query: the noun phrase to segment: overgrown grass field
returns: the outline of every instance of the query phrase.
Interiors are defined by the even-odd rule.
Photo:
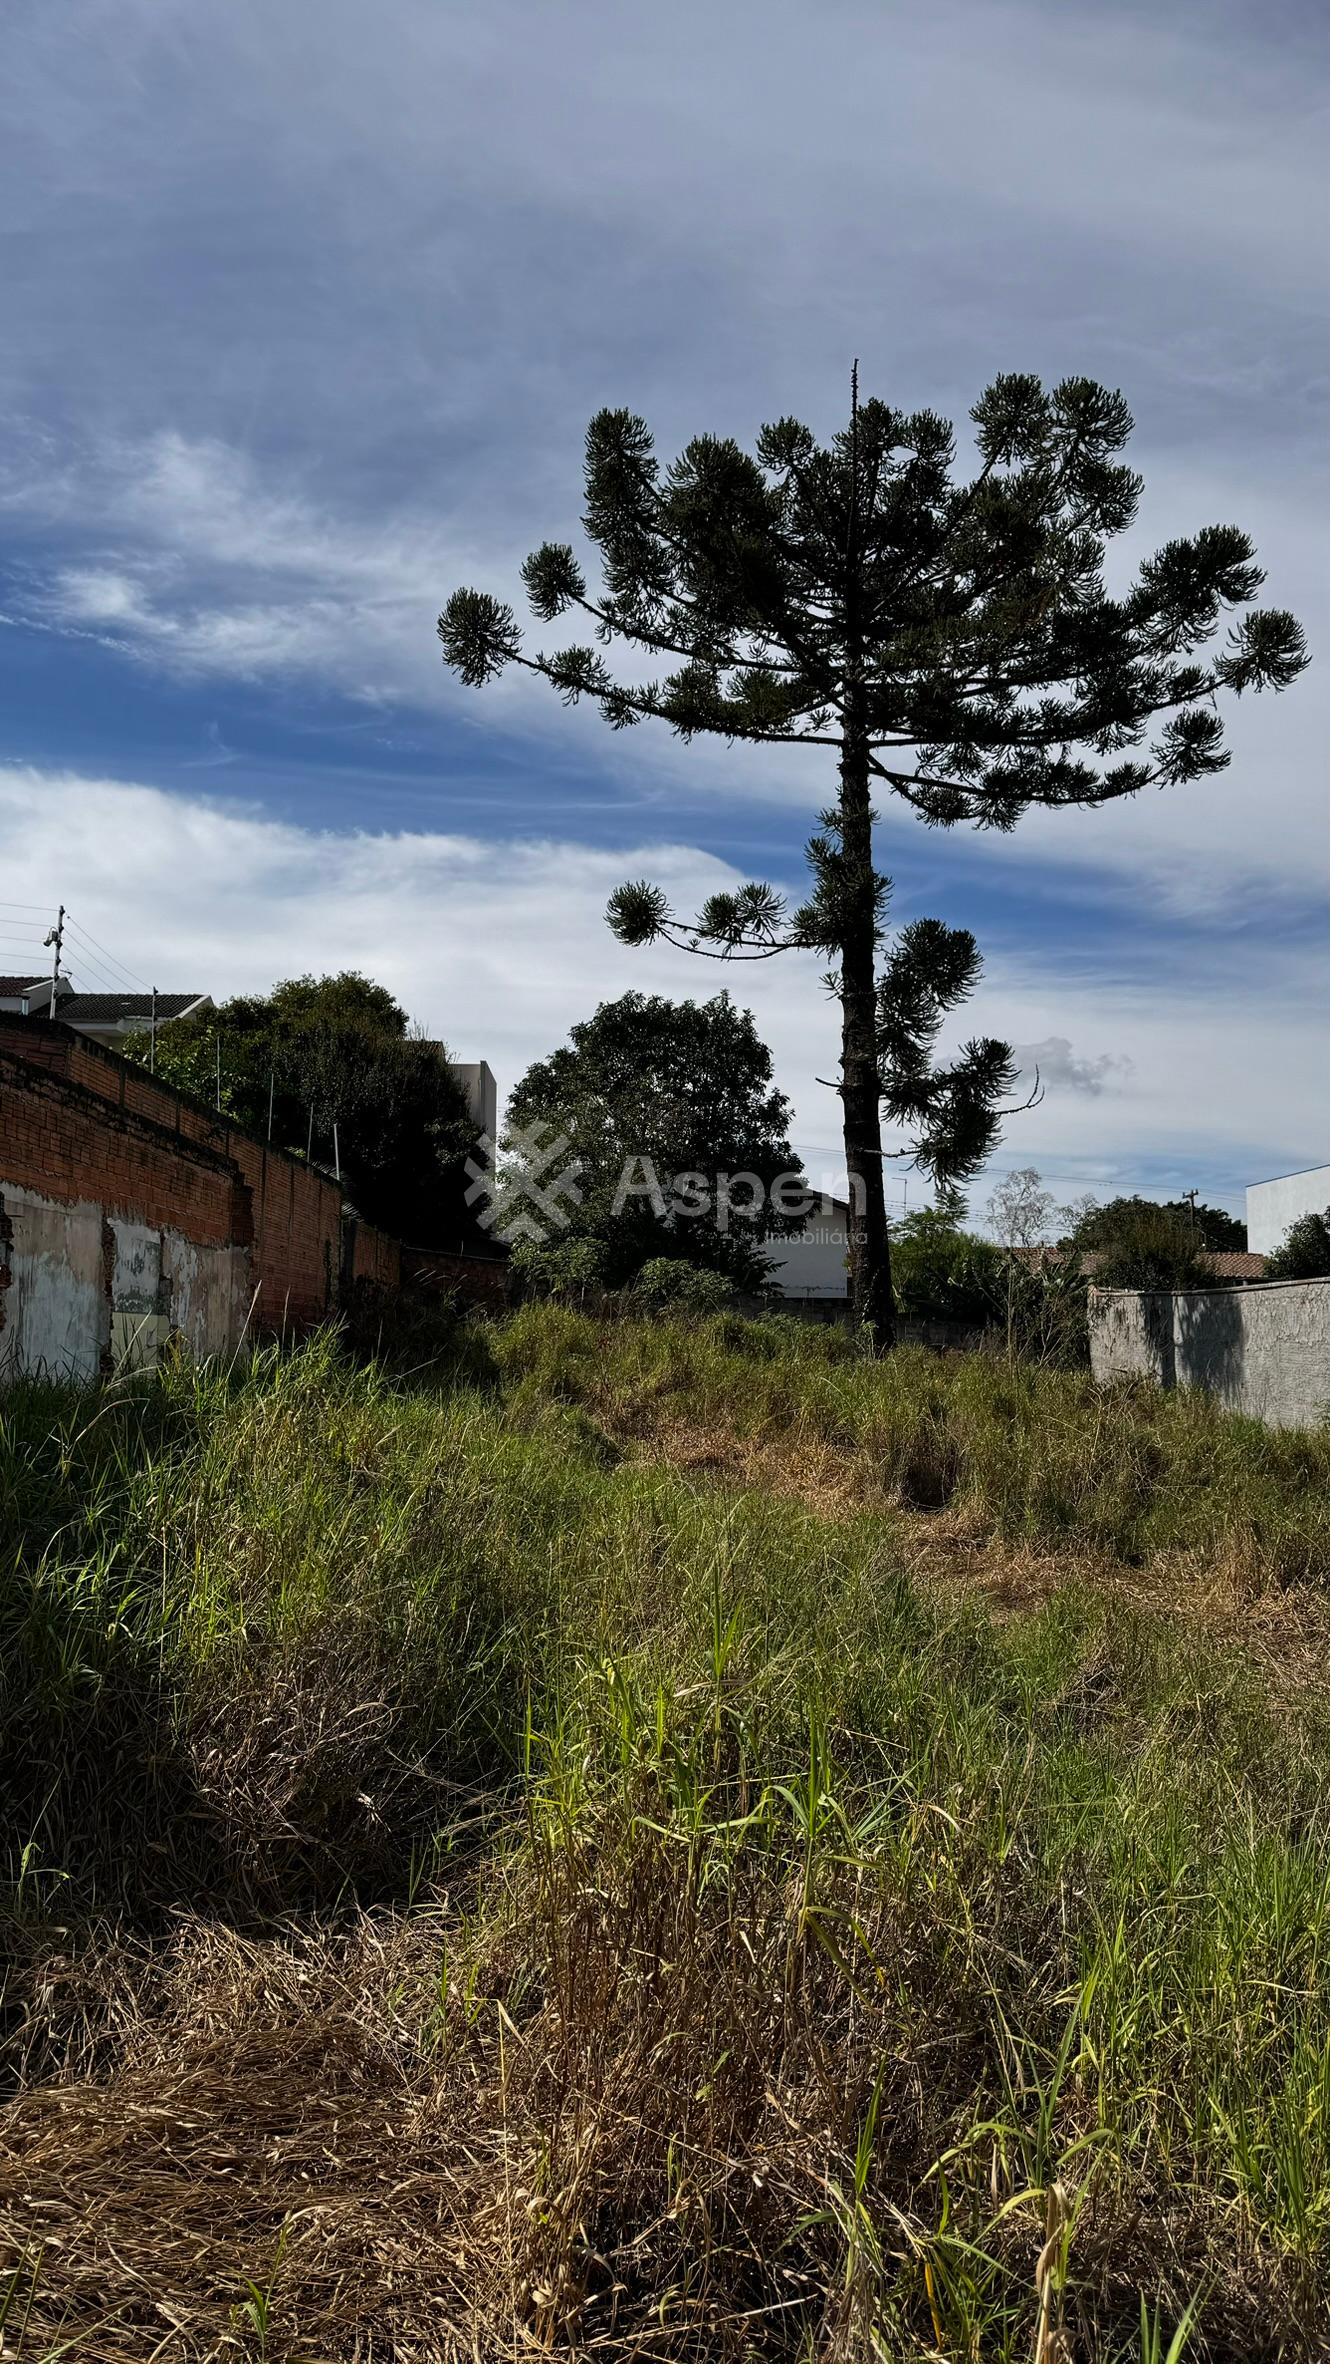
[[[739,1322],[605,1324],[547,1305],[461,1337],[446,1361],[403,1378],[351,1364],[331,1337],[227,1371],[175,1367],[81,1396],[31,1386],[0,1396],[0,1832],[5,1954],[0,2142],[0,2357],[495,2360],[544,2352],[624,2358],[1236,2359],[1330,2354],[1330,1430],[1276,1437],[1205,1405],[972,1358],[856,1361],[839,1334]]]

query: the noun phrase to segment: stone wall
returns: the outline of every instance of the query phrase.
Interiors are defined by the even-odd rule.
[[[1228,1408],[1279,1426],[1311,1426],[1330,1414],[1330,1279],[1183,1292],[1089,1291],[1091,1365],[1097,1379],[1145,1376],[1164,1386],[1202,1386]]]

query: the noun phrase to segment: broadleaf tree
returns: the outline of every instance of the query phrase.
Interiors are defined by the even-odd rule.
[[[159,1078],[219,1109],[258,1136],[327,1164],[333,1159],[335,1125],[338,1163],[349,1195],[363,1217],[423,1245],[464,1246],[477,1238],[466,1200],[465,1158],[477,1138],[463,1089],[442,1044],[414,1038],[406,1014],[388,989],[352,971],[332,976],[288,978],[265,995],[240,995],[211,1010],[161,1026],[153,1043],[145,1033],[125,1041],[126,1055],[153,1066]]]
[[[769,1243],[798,1227],[812,1198],[788,1134],[790,1104],[773,1084],[771,1055],[750,1014],[723,992],[700,1004],[631,992],[604,1004],[570,1030],[570,1041],[527,1069],[508,1102],[509,1138],[535,1129],[560,1137],[577,1169],[577,1190],[561,1211],[561,1229],[547,1263],[555,1274],[568,1269],[560,1250],[574,1239],[599,1243],[598,1277],[615,1289],[633,1282],[645,1264],[667,1258],[720,1272],[738,1287],[757,1290],[767,1278]]]
[[[999,375],[971,410],[976,463],[960,474],[954,431],[940,415],[859,399],[856,372],[848,425],[825,445],[793,417],[762,428],[751,455],[732,439],[702,434],[662,471],[646,422],[623,408],[600,411],[586,434],[584,528],[601,561],[594,590],[570,544],[546,542],[524,563],[523,585],[538,620],[584,615],[591,637],[558,649],[527,651],[511,606],[483,590],[456,590],[438,620],[445,658],[465,683],[481,685],[515,663],[546,678],[569,703],[589,698],[615,729],[658,718],[684,737],[823,749],[838,786],[809,849],[814,891],[797,910],[761,881],[713,898],[688,922],[646,881],[623,888],[610,904],[610,925],[630,944],[661,938],[725,960],[808,946],[829,954],[841,1014],[840,1093],[851,1196],[850,1289],[858,1316],[886,1344],[893,1320],[882,1166],[882,1112],[908,1128],[918,1159],[945,1186],[974,1172],[993,1141],[1012,1070],[1004,1045],[976,1040],[940,1070],[932,1056],[940,1018],[972,989],[979,958],[968,932],[915,921],[881,962],[889,882],[874,863],[875,798],[897,797],[928,825],[1011,829],[1029,807],[1086,807],[1217,772],[1227,763],[1218,695],[1289,686],[1307,662],[1302,630],[1290,613],[1252,605],[1263,578],[1247,534],[1220,524],[1164,544],[1122,592],[1109,591],[1104,570],[1109,544],[1134,524],[1142,481],[1120,458],[1133,424],[1123,396],[1081,377],[1047,389],[1031,374]],[[625,677],[632,650],[649,659],[648,679]]]

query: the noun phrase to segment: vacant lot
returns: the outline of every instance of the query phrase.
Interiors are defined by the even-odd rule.
[[[1097,1394],[1088,1379],[915,1354],[864,1366],[834,1336],[771,1324],[611,1325],[536,1307],[403,1381],[346,1363],[330,1340],[226,1374],[176,1369],[82,1398],[31,1388],[0,1398],[4,2114],[0,2121],[0,2356],[38,2358],[498,2359],[547,2349],[613,2358],[1233,2358],[1321,2356],[1330,2299],[1330,1432],[1275,1438],[1183,1399]]]

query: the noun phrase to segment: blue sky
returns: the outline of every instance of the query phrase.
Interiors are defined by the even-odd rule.
[[[11,1],[0,40],[0,145],[6,285],[0,440],[0,966],[23,966],[60,898],[82,928],[79,984],[129,973],[221,993],[350,962],[380,976],[463,1056],[488,1056],[505,1086],[607,992],[697,990],[712,972],[614,946],[600,922],[605,893],[624,873],[662,872],[683,899],[737,870],[799,883],[801,843],[828,784],[811,758],[681,748],[664,733],[611,734],[519,681],[477,697],[443,674],[433,619],[459,580],[510,591],[530,545],[576,534],[581,431],[605,401],[642,409],[666,452],[699,427],[750,437],[762,419],[794,410],[824,433],[841,423],[853,355],[870,390],[958,418],[997,369],[1091,373],[1126,392],[1146,487],[1135,551],[1221,518],[1255,533],[1274,603],[1292,605],[1326,648],[1325,19],[1310,7],[1043,5],[680,0],[653,11],[593,0],[386,1]],[[1047,1078],[1045,1104],[1010,1128],[997,1164],[1037,1164],[1058,1191],[1189,1187],[1236,1204],[1248,1179],[1327,1158],[1325,665],[1286,696],[1236,710],[1228,775],[1095,815],[1034,816],[1010,841],[925,833],[901,810],[883,816],[900,916],[923,910],[975,927],[988,965],[974,1021],[1015,1040]],[[744,977],[814,1168],[835,1176],[834,1014],[794,960]]]

